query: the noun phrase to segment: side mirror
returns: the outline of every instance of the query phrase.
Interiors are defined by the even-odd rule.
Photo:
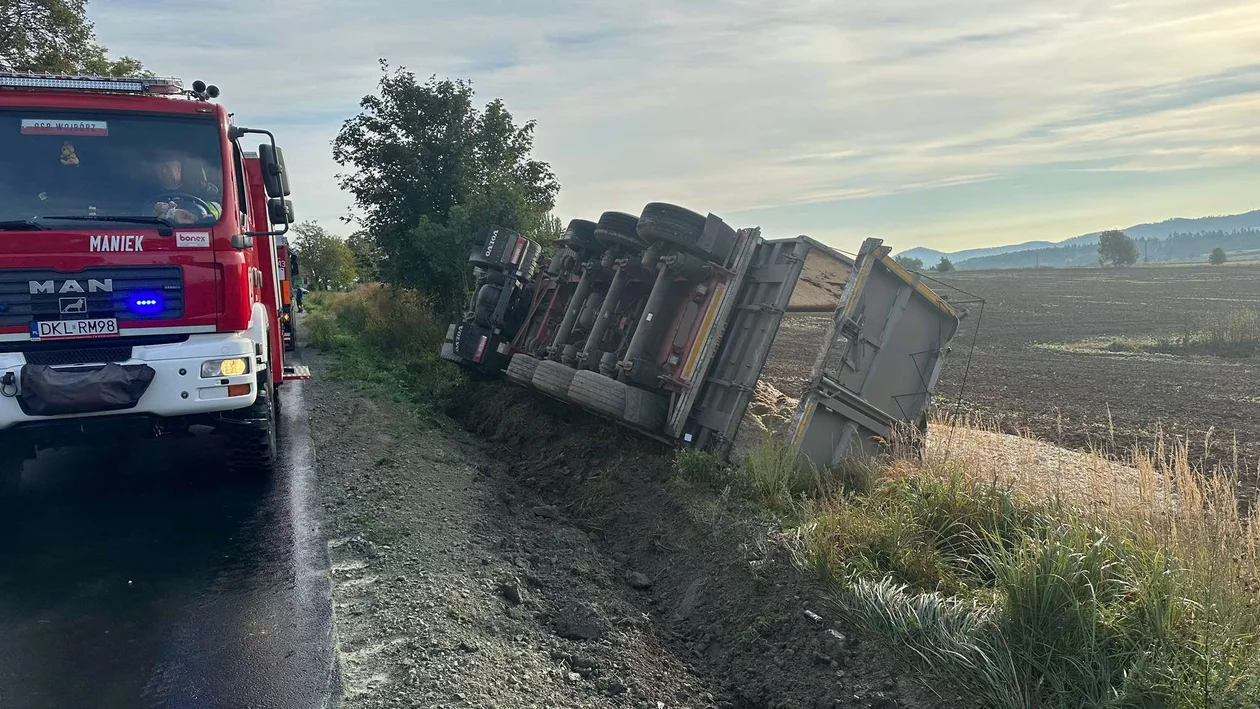
[[[293,203],[286,199],[278,197],[268,200],[268,209],[269,219],[272,224],[290,224],[294,223],[294,214]]]
[[[275,198],[289,196],[291,192],[286,169],[284,163],[283,153],[280,148],[269,144],[261,144],[258,151],[262,167],[264,184],[268,197]]]

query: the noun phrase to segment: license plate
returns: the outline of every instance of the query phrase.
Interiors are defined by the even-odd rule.
[[[37,340],[86,338],[118,336],[119,332],[116,318],[87,319],[56,321],[35,321],[31,323],[31,340]]]

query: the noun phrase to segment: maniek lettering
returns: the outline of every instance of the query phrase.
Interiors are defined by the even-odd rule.
[[[138,252],[143,251],[143,235],[91,235],[90,240],[90,252]]]

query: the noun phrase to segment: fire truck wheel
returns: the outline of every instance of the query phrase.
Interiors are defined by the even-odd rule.
[[[228,468],[236,474],[253,477],[267,477],[274,473],[277,455],[276,434],[277,430],[276,411],[274,404],[275,388],[269,377],[265,377],[265,385],[261,386],[255,402],[242,413],[250,425],[235,427],[227,431]]]
[[[637,233],[638,218],[629,214],[613,211],[603,212],[594,233],[594,237],[602,246],[610,248],[619,246],[634,251],[641,251],[647,248],[647,244]]]
[[[660,431],[666,422],[668,403],[667,397],[639,388],[630,386],[626,388],[623,420],[632,425],[655,432]]]
[[[567,399],[567,394],[576,371],[560,362],[552,360],[546,360],[539,363],[532,379],[533,386],[538,390],[561,399]]]
[[[698,243],[704,231],[706,218],[698,213],[675,205],[663,203],[650,203],[643,210],[637,224],[637,232],[640,237],[649,242],[658,241],[665,241],[685,249],[699,253],[704,253],[698,250]]]
[[[535,373],[540,363],[538,359],[522,353],[516,353],[511,359],[508,367],[506,371],[506,375],[508,379],[519,384],[528,386],[532,381]]]
[[[622,418],[626,404],[626,393],[627,385],[594,372],[583,370],[575,373],[568,391],[568,399],[591,410],[611,417]]]

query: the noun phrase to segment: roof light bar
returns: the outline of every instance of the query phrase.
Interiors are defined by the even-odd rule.
[[[124,93],[178,94],[183,92],[182,80],[175,78],[120,77],[102,77],[0,72],[0,88],[36,88]]]

